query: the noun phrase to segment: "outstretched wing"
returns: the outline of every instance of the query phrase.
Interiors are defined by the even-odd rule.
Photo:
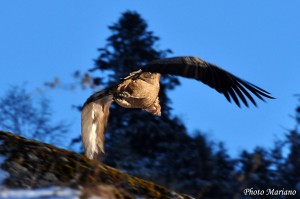
[[[89,97],[83,107],[81,115],[81,127],[82,139],[85,151],[86,156],[91,159],[101,160],[101,158],[104,152],[104,132],[107,124],[107,120],[109,115],[109,107],[113,100],[109,90],[103,90],[96,93]]]
[[[241,79],[226,71],[212,64],[206,62],[196,57],[173,57],[175,58],[170,58],[155,60],[146,65],[143,71],[146,72],[152,72],[164,74],[176,75],[184,77],[196,79],[213,88],[224,95],[229,102],[231,102],[231,98],[240,108],[239,98],[248,108],[248,103],[246,99],[247,97],[256,107],[256,102],[250,94],[251,93],[260,99],[264,101],[264,97],[269,98],[273,98],[270,93],[261,88]]]

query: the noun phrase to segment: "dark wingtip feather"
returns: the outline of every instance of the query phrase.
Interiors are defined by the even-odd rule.
[[[143,70],[145,72],[155,72],[163,74],[179,75],[188,78],[192,78],[202,82],[207,85],[224,95],[228,102],[234,101],[240,108],[243,103],[247,108],[252,103],[257,107],[256,101],[254,100],[255,96],[264,102],[266,100],[263,98],[275,99],[270,93],[263,89],[246,81],[243,80],[215,65],[207,62],[197,57],[186,56],[184,57],[177,57],[155,60],[147,64]]]
[[[228,101],[229,102],[231,103],[231,100],[229,94],[227,92],[223,92],[223,93],[225,97]]]
[[[272,96],[270,95],[272,94],[263,89],[253,84],[246,81],[242,80],[238,78],[236,80],[237,85],[242,92],[248,97],[253,104],[257,107],[257,105],[255,101],[246,89],[247,89],[257,97],[261,100],[265,102],[266,102],[264,98],[262,97],[265,97],[271,99],[276,99]]]
[[[228,91],[230,95],[238,107],[240,107],[240,103],[237,96],[236,95],[236,94],[231,87],[230,89],[229,87]]]
[[[239,97],[245,105],[246,107],[250,107],[248,105],[248,103],[242,92],[240,90],[238,86],[233,86],[233,88],[235,92],[236,93],[237,93]]]

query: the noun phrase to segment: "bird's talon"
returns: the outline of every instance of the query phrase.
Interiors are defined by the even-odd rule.
[[[120,91],[122,92],[116,93],[114,94],[113,98],[116,99],[129,98],[130,96],[130,94],[129,93],[125,91]]]
[[[129,93],[125,91],[121,91],[119,94],[119,96],[127,98],[131,96],[130,95]]]

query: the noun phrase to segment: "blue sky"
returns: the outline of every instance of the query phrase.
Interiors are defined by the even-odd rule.
[[[295,0],[283,2],[278,0],[228,1],[210,1],[202,2],[197,0],[183,1],[179,0],[167,1],[154,0],[150,1],[102,1],[94,0],[84,1],[66,0],[62,1],[48,0],[40,1],[36,0],[22,1],[11,0],[0,2],[0,23],[1,27],[0,36],[0,97],[11,85],[21,85],[26,83],[28,90],[33,91],[56,76],[67,82],[73,81],[71,75],[75,70],[85,71],[93,66],[93,61],[98,55],[96,49],[105,45],[105,40],[110,34],[107,26],[117,21],[123,11],[129,10],[136,11],[149,23],[149,29],[161,38],[157,47],[161,49],[171,48],[175,54],[171,56],[193,55],[215,64],[238,76],[259,86],[271,92],[277,99],[258,103],[259,107],[241,108],[227,102],[223,96],[201,83],[191,80],[182,79],[182,86],[170,93],[173,100],[174,113],[180,116],[191,131],[198,129],[207,134],[210,139],[217,141],[223,141],[231,154],[235,155],[243,149],[252,149],[256,146],[271,147],[275,138],[282,138],[287,129],[292,129],[295,124],[291,117],[297,104],[297,99],[294,94],[300,93],[300,69],[299,65],[300,51],[300,2]],[[71,92],[60,90],[48,91],[47,95],[52,101],[53,112],[56,120],[65,120],[72,123],[71,135],[75,136],[80,134],[80,113],[71,109],[71,104],[82,104],[91,92],[78,89]]]

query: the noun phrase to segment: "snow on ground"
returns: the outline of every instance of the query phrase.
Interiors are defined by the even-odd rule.
[[[0,199],[79,199],[80,195],[80,191],[68,188],[56,187],[48,187],[50,188],[32,189],[11,189],[1,188],[0,191]]]

